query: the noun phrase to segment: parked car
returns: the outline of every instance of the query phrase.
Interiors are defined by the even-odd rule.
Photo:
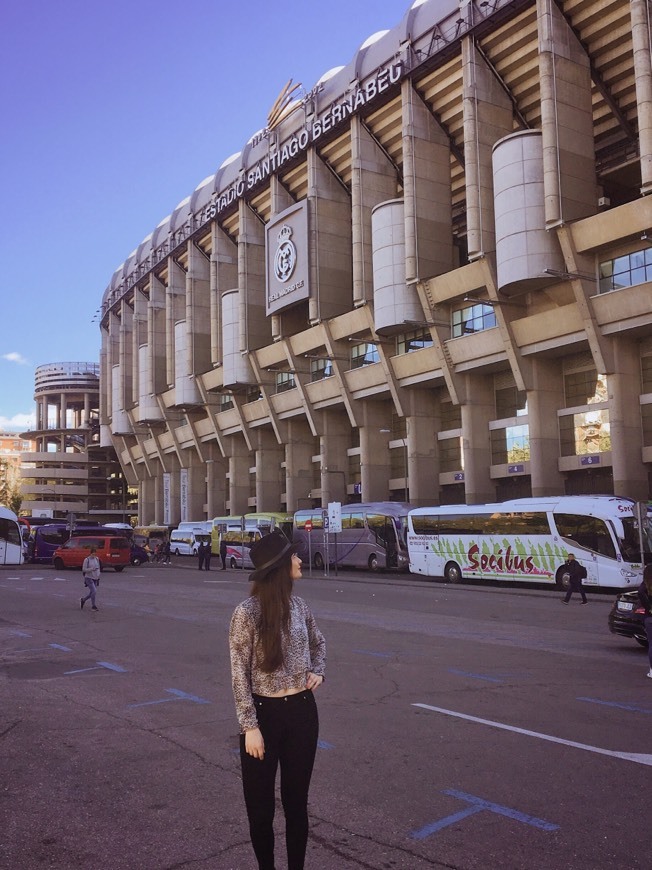
[[[131,544],[126,538],[114,536],[94,536],[72,537],[62,546],[55,550],[52,561],[55,568],[59,570],[66,568],[81,568],[84,560],[89,554],[91,546],[96,547],[96,554],[99,559],[101,570],[109,567],[120,573],[130,563],[131,553]]]
[[[647,647],[648,643],[644,623],[645,610],[640,604],[636,589],[618,594],[609,614],[608,619],[609,628],[612,633],[634,639],[643,646]]]
[[[145,548],[132,543],[130,561],[133,566],[138,566],[149,561],[149,553]]]

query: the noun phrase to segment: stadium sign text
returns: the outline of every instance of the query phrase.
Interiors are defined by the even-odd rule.
[[[202,211],[199,218],[201,224],[214,218],[236,201],[317,141],[322,136],[335,128],[378,96],[400,81],[402,73],[402,62],[396,62],[379,70],[374,76],[345,97],[332,104],[307,126],[295,134],[278,148],[256,164],[227,189],[219,193]]]

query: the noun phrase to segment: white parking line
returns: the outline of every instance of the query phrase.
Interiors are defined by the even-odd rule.
[[[459,712],[416,702],[413,706],[454,717],[500,729],[505,730],[559,744],[629,761],[648,766],[652,766],[652,754],[633,753],[613,751],[532,731],[490,720],[480,718]]]

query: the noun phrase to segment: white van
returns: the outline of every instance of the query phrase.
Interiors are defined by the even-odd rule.
[[[172,531],[170,535],[170,542],[171,554],[178,556],[181,555],[196,555],[201,543],[210,543],[211,539],[210,534],[201,529],[179,528]]]

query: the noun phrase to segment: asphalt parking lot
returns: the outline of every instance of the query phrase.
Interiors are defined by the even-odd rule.
[[[644,831],[643,807],[652,764],[649,735],[652,695],[645,652],[633,642],[610,635],[605,622],[613,594],[589,594],[589,606],[560,606],[558,592],[550,589],[450,586],[409,577],[340,572],[337,577],[307,576],[296,590],[309,601],[329,644],[327,679],[319,691],[320,742],[310,798],[311,828],[307,865],[314,870],[457,868],[647,868],[646,851],[630,849]],[[0,569],[0,747],[4,774],[0,807],[0,868],[208,868],[242,870],[254,868],[242,800],[226,638],[232,607],[247,594],[246,571],[199,572],[192,560],[173,560],[172,566],[150,565],[102,574],[97,614],[79,610],[80,572],[41,568]],[[278,806],[278,868],[284,868],[282,811]]]

